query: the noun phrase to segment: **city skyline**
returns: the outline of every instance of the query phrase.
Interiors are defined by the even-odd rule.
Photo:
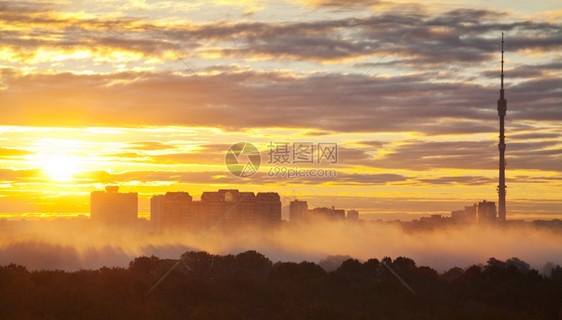
[[[90,195],[90,220],[101,226],[127,228],[135,231],[141,220],[147,220],[150,224],[150,231],[160,233],[171,232],[175,234],[198,232],[212,229],[220,225],[225,230],[231,229],[236,230],[251,228],[246,231],[270,231],[281,227],[282,222],[291,222],[292,224],[334,222],[340,220],[373,222],[372,220],[362,218],[359,212],[352,208],[336,209],[336,206],[309,207],[307,201],[297,199],[291,200],[284,217],[281,198],[277,192],[249,192],[236,189],[220,189],[216,191],[204,191],[199,200],[195,199],[188,191],[170,192],[153,195],[150,199],[150,218],[139,216],[137,192],[119,193],[119,186],[107,185],[104,191],[92,191]],[[417,225],[429,227],[445,226],[444,221],[451,222],[457,226],[479,223],[484,226],[507,226],[513,224],[520,224],[523,220],[504,218],[494,201],[483,200],[461,210],[452,210],[447,218],[437,213],[422,217],[418,220],[402,221],[395,219],[390,222],[420,223]],[[535,220],[534,223],[543,223],[555,226],[560,224],[561,219]],[[374,222],[384,222],[381,218]]]
[[[0,125],[0,218],[49,217],[87,214],[89,193],[108,184],[118,184],[124,192],[134,191],[139,193],[139,212],[149,215],[151,197],[164,191],[190,190],[191,195],[200,196],[205,189],[230,189],[243,185],[245,189],[280,193],[285,208],[295,197],[321,207],[323,200],[338,207],[353,207],[370,219],[416,219],[429,213],[444,214],[479,200],[495,201],[497,185],[497,93],[500,86],[501,32],[505,32],[505,88],[510,100],[506,118],[508,202],[508,218],[528,220],[562,218],[561,132],[560,57],[560,15],[555,2],[511,4],[508,11],[498,2],[437,6],[433,3],[404,3],[400,1],[372,4],[364,2],[353,5],[338,1],[233,3],[225,2],[184,4],[172,2],[163,7],[147,3],[123,6],[121,1],[108,1],[102,9],[84,4],[15,2],[3,2],[0,23],[6,26],[0,89],[0,104],[3,116]],[[338,163],[298,164],[299,169],[318,168],[337,171],[337,177],[272,177],[267,174],[279,165],[265,162],[271,142],[338,143]],[[224,160],[230,147],[241,142],[254,144],[262,156],[258,172],[244,179],[231,175]]]
[[[509,219],[505,222],[498,221],[494,202],[482,201],[456,209],[445,215],[431,214],[412,221],[376,221],[364,220],[361,214],[351,208],[318,207],[299,200],[294,200],[304,217],[281,221],[278,196],[271,202],[277,209],[270,211],[257,208],[258,196],[252,192],[233,190],[206,191],[209,200],[204,203],[191,197],[187,192],[172,192],[155,196],[155,204],[164,209],[158,212],[176,220],[166,222],[173,228],[158,228],[156,218],[152,221],[135,217],[136,193],[120,193],[116,186],[107,186],[106,191],[92,191],[93,209],[99,212],[89,217],[31,220],[0,220],[0,263],[21,263],[31,268],[73,270],[126,265],[134,257],[155,255],[176,260],[184,252],[198,250],[225,254],[257,249],[276,259],[289,259],[293,261],[316,261],[329,255],[345,255],[366,261],[374,256],[388,256],[395,257],[407,255],[426,265],[443,268],[453,264],[460,266],[494,256],[499,259],[522,256],[537,269],[548,263],[560,263],[560,243],[562,220],[539,220],[528,222]],[[276,212],[275,225],[267,227],[258,216],[267,217],[267,212]],[[375,250],[366,250],[350,231],[351,230]],[[196,221],[202,216],[209,219],[202,220]]]

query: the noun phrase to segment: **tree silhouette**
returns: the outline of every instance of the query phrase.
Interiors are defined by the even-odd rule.
[[[394,260],[386,257],[380,262],[374,258],[364,262],[348,258],[335,270],[329,273],[313,262],[278,262],[274,264],[266,257],[254,250],[234,255],[219,256],[203,252],[187,252],[179,266],[149,297],[145,294],[155,281],[176,262],[155,257],[140,257],[131,261],[128,268],[105,268],[73,272],[55,271],[29,271],[24,267],[12,264],[0,267],[0,319],[295,319],[560,319],[562,314],[562,270],[560,266],[553,267],[550,278],[541,276],[525,262],[516,257],[503,261],[491,257],[484,266],[473,265],[465,270],[454,267],[441,274],[426,266],[417,266],[411,258],[399,257]],[[388,270],[383,263],[393,268],[416,290],[417,296],[412,295]]]

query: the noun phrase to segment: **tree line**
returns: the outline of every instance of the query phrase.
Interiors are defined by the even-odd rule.
[[[553,267],[549,276],[542,275],[520,259],[514,258],[503,261],[491,258],[483,265],[474,265],[465,269],[454,267],[441,274],[428,266],[417,266],[413,260],[405,257],[373,259],[363,262],[353,259],[346,260],[335,271],[327,272],[313,262],[273,262],[257,251],[248,251],[235,255],[215,255],[204,252],[189,252],[183,255],[180,263],[156,289],[147,295],[153,284],[174,265],[176,261],[154,257],[139,257],[130,262],[128,268],[106,268],[72,272],[45,270],[29,271],[25,267],[13,264],[0,267],[0,319],[562,319],[562,270],[560,266]],[[410,293],[389,269],[395,271],[416,293]]]

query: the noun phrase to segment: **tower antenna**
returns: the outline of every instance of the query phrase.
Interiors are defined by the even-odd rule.
[[[497,107],[500,127],[499,130],[499,142],[498,146],[499,152],[499,183],[497,188],[498,196],[498,221],[506,221],[506,195],[505,174],[505,168],[506,164],[505,157],[505,152],[506,148],[504,132],[504,118],[506,114],[507,106],[507,101],[505,100],[504,89],[504,34],[502,31],[501,52],[501,80],[500,97],[497,102]]]
[[[502,30],[501,52],[501,80],[500,99],[503,98],[504,98],[504,33]]]

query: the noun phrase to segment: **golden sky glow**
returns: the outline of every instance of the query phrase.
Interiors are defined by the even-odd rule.
[[[88,193],[107,184],[119,184],[122,190],[139,192],[141,214],[147,214],[149,196],[168,191],[188,191],[197,198],[201,192],[221,188],[280,192],[284,205],[297,197],[320,207],[321,202],[311,195],[310,188],[336,207],[359,210],[373,218],[404,219],[430,213],[445,213],[484,199],[497,200],[497,112],[494,106],[498,97],[499,37],[502,28],[506,34],[507,160],[508,218],[562,218],[562,123],[560,82],[562,77],[561,13],[555,1],[531,2],[484,1],[437,6],[438,2],[386,1],[382,2],[322,0],[312,1],[175,2],[102,1],[92,5],[85,3],[0,2],[0,112],[0,216],[88,214]],[[336,178],[270,178],[266,173],[273,166],[264,163],[269,142],[337,142],[339,149],[339,163],[322,167],[337,170]],[[225,167],[224,154],[230,145],[242,141],[252,142],[262,151],[262,166],[257,175],[243,180],[232,176]],[[197,79],[165,44],[169,45],[198,75]]]

